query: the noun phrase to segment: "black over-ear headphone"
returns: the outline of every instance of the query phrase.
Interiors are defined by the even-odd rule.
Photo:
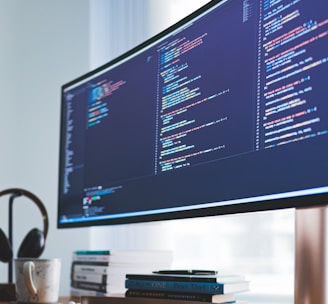
[[[0,196],[6,195],[10,194],[18,196],[23,196],[27,197],[33,201],[38,207],[41,212],[43,220],[43,231],[36,228],[32,229],[26,236],[23,240],[19,248],[18,253],[18,257],[29,257],[36,258],[40,256],[44,250],[46,237],[48,232],[49,223],[48,222],[48,217],[46,209],[39,198],[30,192],[26,190],[17,188],[5,189],[7,190],[0,191]],[[2,230],[0,228],[0,261],[4,262],[8,262],[12,260],[13,256],[12,245]]]

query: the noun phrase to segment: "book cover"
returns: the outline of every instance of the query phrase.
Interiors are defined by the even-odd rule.
[[[225,303],[229,302],[234,303],[235,299],[234,294],[220,294],[216,295],[208,294],[197,294],[177,292],[156,291],[148,290],[132,290],[130,289],[126,291],[126,297],[137,297],[152,298],[171,299],[178,300],[197,301],[201,302],[220,303]]]
[[[181,281],[190,282],[188,281],[197,282],[226,282],[241,281],[245,279],[244,276],[238,275],[218,275],[220,274],[214,275],[191,275],[169,274],[162,274],[152,273],[150,274],[126,274],[126,278],[129,279],[143,280],[170,281]]]
[[[125,287],[128,289],[146,290],[169,291],[174,291],[195,293],[218,294],[223,294],[241,292],[249,290],[249,281],[229,282],[224,283],[216,282],[195,282],[173,281],[151,280],[144,280],[126,279],[125,283]]]

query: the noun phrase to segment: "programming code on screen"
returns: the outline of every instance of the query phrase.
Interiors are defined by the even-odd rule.
[[[328,23],[325,0],[316,1],[315,6],[308,0],[253,0],[235,1],[222,1],[210,11],[160,39],[97,72],[64,87],[61,156],[61,205],[62,221],[73,221],[77,218],[108,218],[122,214],[142,214],[154,209],[167,210],[196,204],[227,201],[248,197],[255,197],[327,185],[327,178],[316,171],[325,157],[320,151],[315,159],[309,159],[318,143],[327,141],[328,130],[327,105],[328,87],[326,82],[328,69],[328,52],[327,45]],[[156,201],[156,208],[151,202]]]

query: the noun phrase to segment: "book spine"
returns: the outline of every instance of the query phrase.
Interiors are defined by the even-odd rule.
[[[100,296],[109,296],[110,294],[108,293],[83,289],[71,287],[70,290],[70,294],[73,296]]]
[[[101,284],[86,282],[82,282],[72,281],[71,283],[71,287],[81,289],[93,291],[96,291],[104,293],[109,293],[109,286],[106,284]]]
[[[96,262],[109,262],[110,260],[110,255],[100,255],[82,254],[73,254],[72,259],[73,261],[77,261]]]
[[[128,289],[125,294],[126,297],[136,297],[149,298],[168,299],[173,300],[194,301],[198,302],[219,303],[237,303],[233,294],[223,295],[225,294],[219,295],[203,294],[185,293],[177,292],[163,291],[141,290],[134,290]]]
[[[218,282],[222,283],[229,282],[244,280],[244,277],[243,277],[239,275],[230,275],[222,276],[214,275],[216,276],[210,275],[184,275],[152,274],[126,274],[126,278],[129,279],[148,280],[171,281],[182,281],[191,282],[189,281],[198,282]]]
[[[110,250],[77,250],[72,253],[78,256],[79,255],[108,255],[106,256],[110,255]]]
[[[73,262],[72,269],[72,273],[82,273],[80,272],[87,274],[107,274],[108,272],[109,266],[103,265],[85,264],[74,264]]]
[[[216,278],[201,277],[187,276],[181,276],[161,275],[157,275],[147,274],[143,275],[139,274],[126,274],[126,278],[129,279],[143,280],[172,281],[183,281],[190,282],[188,281],[201,282],[216,282]]]
[[[169,291],[190,292],[194,293],[217,294],[223,294],[224,290],[223,289],[224,285],[220,283],[194,282],[163,281],[141,280],[127,279],[125,282],[125,287],[128,289],[146,290]]]
[[[156,298],[165,299],[186,300],[191,301],[208,302],[212,302],[212,295],[210,294],[194,294],[188,293],[190,294],[167,292],[160,291],[142,290],[132,290],[130,289],[126,291],[126,297],[135,297]]]
[[[108,263],[100,262],[73,262],[71,268],[71,281],[78,281],[96,283],[103,283],[103,282],[107,283],[108,273]],[[105,281],[102,280],[107,280]]]
[[[72,278],[73,281],[88,282],[102,284],[107,284],[108,280],[108,276],[105,274],[93,274],[81,272],[74,272]]]

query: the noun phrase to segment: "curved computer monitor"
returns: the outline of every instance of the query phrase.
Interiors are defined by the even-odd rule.
[[[62,86],[58,213],[58,228],[127,223],[266,210],[327,204],[328,192],[328,50],[328,21],[326,0],[318,0],[315,5],[309,1],[278,1],[228,0],[224,1],[212,1],[191,15],[147,41],[106,64]]]

